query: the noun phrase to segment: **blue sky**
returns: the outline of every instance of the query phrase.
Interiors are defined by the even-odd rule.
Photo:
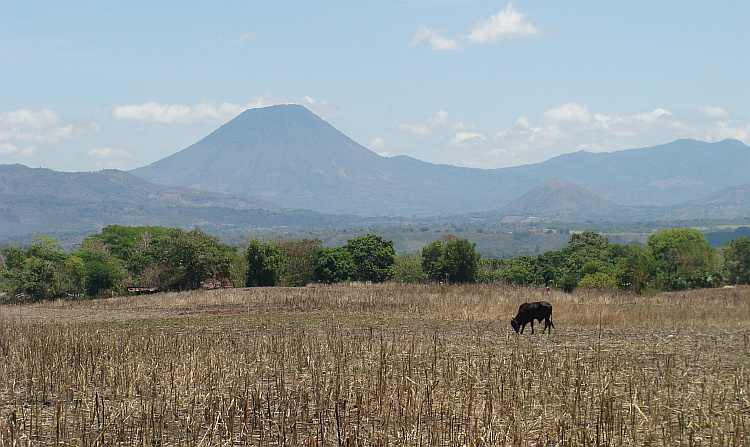
[[[687,137],[710,142],[734,137],[750,145],[750,24],[750,1],[413,1],[320,1],[32,1],[0,0],[0,164],[18,163],[64,171],[85,171],[112,168],[127,170],[157,161],[194,143],[246,109],[282,103],[301,103],[357,142],[384,156],[407,155],[430,162],[485,168],[493,168],[540,162],[560,154],[582,150],[597,152],[652,146]]]

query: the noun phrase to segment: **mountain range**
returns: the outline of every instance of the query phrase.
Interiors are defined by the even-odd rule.
[[[559,156],[541,163],[501,169],[480,169],[431,164],[404,156],[382,157],[353,141],[301,105],[279,105],[246,111],[190,147],[142,168],[135,169],[132,173],[154,183],[183,186],[220,192],[252,195],[283,207],[308,209],[329,213],[348,213],[360,215],[424,215],[461,213],[500,209],[539,185],[556,178],[578,185],[616,205],[662,207],[699,199],[713,193],[747,183],[750,170],[750,148],[736,140],[708,143],[691,140],[680,140],[660,146],[607,153],[578,152]]]
[[[197,227],[215,233],[240,233],[266,229],[276,231],[293,228],[335,228],[429,221],[431,216],[459,221],[473,218],[501,221],[504,217],[554,219],[574,221],[709,219],[750,217],[750,148],[736,140],[708,143],[684,139],[660,146],[607,153],[576,152],[531,165],[497,169],[478,169],[432,164],[404,156],[382,157],[358,144],[302,106],[284,105],[248,110],[193,145],[155,163],[129,172],[110,170],[95,172],[65,173],[16,165],[0,165],[0,236],[63,231],[91,234],[110,224]]]

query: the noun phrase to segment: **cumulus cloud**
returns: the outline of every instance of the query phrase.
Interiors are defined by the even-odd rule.
[[[547,109],[534,117],[520,116],[507,128],[494,129],[490,132],[462,129],[458,128],[474,126],[452,120],[447,111],[441,110],[436,114],[413,124],[403,124],[398,128],[415,136],[417,145],[421,144],[435,156],[427,161],[446,163],[460,163],[464,166],[483,168],[493,168],[540,162],[564,153],[582,150],[593,152],[610,152],[619,150],[653,146],[684,138],[713,142],[725,139],[736,139],[750,145],[750,124],[746,119],[735,117],[723,108],[712,106],[683,111],[672,111],[661,107],[629,113],[610,113],[606,111],[595,111],[584,105],[574,101]]]
[[[40,143],[45,142],[57,142],[61,140],[73,139],[75,130],[73,125],[67,125],[63,124],[62,119],[53,111],[46,109],[39,111],[35,111],[27,109],[21,109],[0,114],[0,141],[15,141],[36,142]]]
[[[702,139],[709,141],[720,141],[726,139],[734,139],[742,141],[746,144],[750,144],[750,124],[741,122],[734,120],[725,120],[723,121],[718,121],[708,128],[703,130]]]
[[[442,35],[440,30],[434,29],[423,25],[417,32],[416,36],[411,40],[411,45],[416,46],[420,45],[424,42],[427,42],[432,50],[441,51],[459,50],[462,46],[458,40],[446,37]]]
[[[497,132],[486,145],[495,147],[483,152],[485,166],[507,166],[542,161],[563,153],[578,150],[594,152],[608,152],[625,149],[654,146],[683,138],[689,138],[711,142],[731,138],[750,143],[750,126],[747,122],[731,118],[729,113],[719,107],[702,107],[695,111],[684,111],[677,113],[658,107],[653,110],[626,114],[593,113],[585,106],[572,102],[544,111],[535,121],[523,115],[516,120],[515,127]]]
[[[120,149],[106,148],[101,148],[97,149],[92,149],[87,151],[86,157],[98,159],[119,160],[128,159],[132,157],[131,153],[125,150]]]
[[[661,107],[648,112],[641,112],[625,115],[610,115],[599,113],[592,114],[586,106],[571,102],[560,106],[551,108],[542,113],[537,123],[533,123],[525,116],[519,117],[516,121],[516,130],[507,130],[496,135],[499,137],[512,135],[527,137],[529,141],[538,140],[549,141],[579,138],[585,135],[590,138],[613,137],[623,139],[637,137],[640,133],[669,128],[675,129],[679,124],[679,120],[663,120],[673,114]],[[579,147],[602,147],[591,141],[577,145]]]
[[[36,146],[28,146],[21,148],[9,143],[2,143],[0,146],[0,156],[9,155],[19,155],[23,157],[28,157],[32,156],[38,152],[39,148]]]
[[[450,146],[458,147],[462,146],[468,143],[485,141],[488,139],[486,137],[480,134],[472,132],[457,132],[452,138],[450,142]]]
[[[463,121],[453,121],[447,111],[440,109],[432,116],[427,117],[418,123],[406,123],[398,125],[398,129],[403,132],[411,134],[418,138],[427,138],[432,145],[446,145],[453,148],[473,147],[489,140],[486,136],[480,133],[472,131],[476,126],[471,123],[467,123]]]
[[[400,124],[396,127],[401,131],[415,135],[423,136],[435,134],[437,130],[448,126],[448,113],[443,110],[439,110],[434,116],[426,118],[423,123],[408,123]]]
[[[309,96],[301,98],[292,98],[276,97],[268,94],[257,98],[244,105],[231,103],[205,102],[192,106],[177,104],[161,104],[153,102],[118,106],[113,109],[112,116],[117,119],[168,124],[220,123],[228,121],[248,109],[263,107],[280,104],[300,104],[309,107],[315,106],[324,107],[326,103],[319,103]]]
[[[469,43],[476,44],[481,44],[494,43],[503,40],[518,38],[533,37],[539,35],[539,30],[532,24],[527,21],[526,15],[517,11],[512,3],[508,3],[505,8],[496,14],[486,19],[479,20],[472,29],[466,39]]]
[[[725,118],[729,115],[727,111],[720,107],[710,106],[705,106],[699,107],[699,111],[703,114],[709,117],[716,119]]]
[[[20,150],[19,154],[24,157],[30,157],[35,155],[39,150],[39,148],[35,146],[27,146]]]
[[[591,115],[587,108],[587,107],[579,105],[574,102],[570,102],[561,106],[550,109],[544,113],[542,117],[544,121],[556,123],[585,124],[591,121]]]
[[[398,129],[404,132],[421,136],[432,135],[436,134],[439,130],[448,128],[456,130],[473,127],[462,122],[454,123],[449,122],[449,115],[447,111],[440,109],[434,116],[426,118],[423,123],[410,124],[408,123],[398,125]]]
[[[404,132],[409,133],[416,135],[431,135],[435,131],[428,126],[424,124],[400,124],[396,127],[400,130]]]
[[[410,43],[415,46],[425,43],[434,51],[449,51],[461,49],[468,45],[479,45],[492,44],[511,39],[535,37],[540,34],[539,29],[527,20],[526,14],[517,11],[513,3],[509,3],[496,14],[489,17],[478,20],[467,34],[459,34],[453,37],[444,36],[444,31],[427,26],[421,26]]]
[[[169,124],[186,124],[204,122],[214,122],[227,121],[242,112],[244,108],[238,104],[222,103],[204,103],[194,106],[190,106],[175,104],[161,104],[150,102],[150,103],[127,105],[115,107],[111,115],[117,119],[129,119],[144,122],[155,122]]]
[[[4,143],[0,144],[0,156],[3,155],[8,155],[13,154],[18,152],[19,150],[15,145],[8,143]]]
[[[530,122],[526,116],[521,116],[516,120],[515,125],[520,128],[525,129],[530,129],[532,126]]]

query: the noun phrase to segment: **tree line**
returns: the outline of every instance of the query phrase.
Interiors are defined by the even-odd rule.
[[[340,247],[325,247],[319,238],[290,240],[282,238],[264,241],[252,239],[242,248],[222,243],[218,238],[201,231],[159,227],[134,227],[111,225],[84,239],[75,251],[63,254],[60,244],[48,235],[39,234],[28,248],[0,247],[0,302],[15,302],[72,297],[99,297],[146,291],[190,290],[205,287],[303,286],[312,283],[328,284],[351,281],[372,282],[397,281],[402,282],[499,283],[554,287],[569,292],[578,287],[611,290],[631,290],[638,294],[648,291],[677,290],[750,283],[750,238],[745,237],[731,241],[718,250],[710,247],[700,230],[685,228],[667,229],[651,235],[645,246],[616,244],[598,233],[587,231],[572,235],[566,247],[534,256],[521,256],[509,259],[481,258],[474,243],[447,235],[427,245],[418,253],[397,254],[392,242],[372,233],[352,238]]]

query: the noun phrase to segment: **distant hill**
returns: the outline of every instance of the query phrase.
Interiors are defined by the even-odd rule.
[[[66,173],[43,169],[34,169],[19,165],[0,165],[0,236],[24,235],[36,232],[72,232],[89,235],[98,232],[102,227],[113,224],[138,226],[143,225],[157,225],[171,227],[200,227],[207,231],[222,232],[309,226],[333,227],[351,223],[351,219],[307,211],[285,210],[265,201],[246,196],[203,191],[186,188],[155,185],[126,172],[114,170],[96,172]]]
[[[738,140],[726,140],[714,143],[709,143],[692,140],[678,140],[667,144],[646,148],[625,150],[608,153],[590,153],[582,151],[562,155],[538,164],[513,168],[542,182],[553,173],[559,178],[582,186],[616,204],[640,206],[658,206],[671,205],[698,199],[723,189],[739,186],[747,182],[747,174],[750,168],[750,148]]]
[[[622,214],[622,208],[575,184],[558,179],[552,179],[528,192],[501,209],[498,213],[505,216],[534,217],[573,221],[610,219]]]
[[[515,221],[531,218],[550,219],[573,222],[588,221],[680,221],[707,219],[731,219],[750,217],[750,183],[734,188],[728,188],[699,199],[669,206],[633,206],[617,205],[582,187],[559,179],[553,179],[533,189],[499,210],[482,213],[481,218],[490,216],[492,221]]]
[[[727,188],[699,199],[674,206],[669,209],[669,217],[676,220],[687,219],[720,219],[746,217],[750,216],[750,182],[740,186],[731,188]]]
[[[281,105],[247,110],[200,141],[181,151],[147,166],[131,172],[151,182],[231,193],[250,194],[283,207],[308,209],[329,213],[351,213],[361,215],[430,215],[500,209],[539,185],[556,178],[579,185],[613,204],[632,206],[666,206],[697,199],[724,189],[741,185],[750,171],[750,149],[739,141],[729,140],[715,143],[681,140],[660,146],[607,153],[579,152],[560,156],[541,163],[510,168],[485,170],[433,164],[402,156],[390,158],[381,157],[353,141],[301,105]]]

